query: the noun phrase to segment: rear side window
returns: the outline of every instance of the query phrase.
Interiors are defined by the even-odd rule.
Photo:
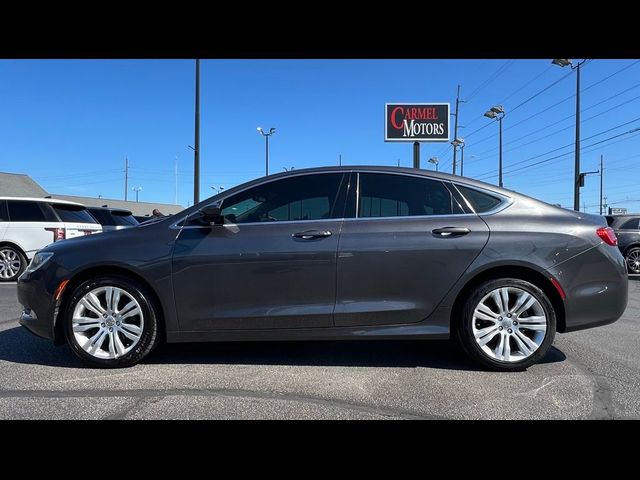
[[[0,200],[0,221],[9,221],[9,219],[7,207],[7,202],[3,200]]]
[[[636,230],[638,229],[639,219],[637,218],[631,218],[633,219],[626,220],[619,228],[621,229]]]
[[[9,217],[12,222],[45,222],[45,215],[38,202],[32,201],[11,200],[7,201]]]
[[[77,223],[88,223],[95,224],[96,220],[91,215],[86,208],[73,205],[59,204],[53,204],[52,206],[62,222]]]
[[[615,218],[610,216],[605,216],[608,226],[612,227],[615,222]]]
[[[486,193],[459,185],[455,185],[473,208],[476,213],[485,213],[495,208],[503,201],[499,198]]]
[[[366,173],[360,173],[360,197],[358,211],[358,216],[366,218],[377,217],[412,216],[449,215],[453,213],[452,200],[449,190],[439,181],[416,177],[390,174]]]

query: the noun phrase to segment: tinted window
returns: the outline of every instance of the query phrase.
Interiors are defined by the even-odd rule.
[[[39,202],[11,200],[7,201],[8,207],[9,217],[12,222],[31,222],[29,221],[41,222],[45,221],[45,216],[42,209],[40,207]]]
[[[637,230],[638,228],[639,219],[638,218],[635,218],[627,220],[618,228],[622,229]]]
[[[605,216],[605,218],[607,222],[608,226],[613,226],[613,225],[615,222],[615,218],[610,216]]]
[[[62,222],[87,223],[95,224],[97,222],[86,209],[85,207],[80,207],[72,205],[58,204],[53,204],[52,206]]]
[[[344,209],[344,198],[337,200],[343,174],[319,174],[288,178],[261,185],[235,195],[224,201],[222,213],[226,220],[232,223],[245,223],[279,221],[292,221],[313,220],[333,218],[342,218]]]
[[[91,214],[101,225],[110,226],[131,226],[138,225],[139,222],[128,212],[124,211],[113,211],[102,209],[97,209],[89,208],[88,210]]]
[[[442,215],[452,214],[452,199],[449,191],[442,182],[416,177],[407,176],[369,173],[361,173],[360,178],[360,199],[358,211],[358,217],[382,217],[405,216]]]
[[[0,200],[0,221],[7,221],[9,220],[7,206],[7,202],[3,200]]]
[[[483,213],[491,210],[498,206],[501,202],[501,199],[479,191],[459,185],[456,186],[464,196],[471,206],[472,206],[476,213]]]

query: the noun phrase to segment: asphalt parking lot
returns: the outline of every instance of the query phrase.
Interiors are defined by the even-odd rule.
[[[455,346],[445,341],[343,342],[191,344],[163,346],[140,365],[122,370],[98,370],[84,367],[66,346],[58,347],[27,332],[17,324],[18,304],[14,284],[0,284],[0,419],[437,419],[597,419],[640,418],[640,280],[629,281],[629,306],[620,321],[604,327],[556,336],[555,345],[542,363],[520,373],[496,373],[479,370]]]

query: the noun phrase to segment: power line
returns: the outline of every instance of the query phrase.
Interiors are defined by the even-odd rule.
[[[504,173],[511,173],[525,169],[571,154],[573,152],[568,152],[557,156],[517,168],[517,169],[507,171]],[[594,146],[619,137],[640,131],[640,127],[613,136],[608,138],[583,147],[581,150]],[[522,164],[530,160],[541,157],[559,150],[572,146],[574,144],[572,143],[554,149],[549,151],[512,164],[510,167]],[[584,139],[585,140],[595,137],[616,129],[633,122],[640,120],[640,116],[638,118],[598,133]],[[488,175],[496,170],[491,171],[476,177],[479,178],[491,178],[497,176],[497,174]]]
[[[503,64],[486,80],[475,89],[469,96],[466,101],[469,102],[477,95],[477,93],[488,85],[511,66],[516,60],[509,60]]]

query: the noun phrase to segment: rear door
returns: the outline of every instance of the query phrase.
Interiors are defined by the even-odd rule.
[[[640,240],[640,234],[639,230],[640,226],[640,217],[629,217],[618,220],[618,226],[615,228],[620,250],[624,253],[628,246],[638,243]]]
[[[451,194],[451,190],[443,182],[418,176],[396,174],[360,172],[358,182],[357,208],[352,208],[353,218],[344,221],[339,244],[337,266],[337,298],[334,318],[336,326],[409,324],[424,320],[429,316],[487,243],[489,232],[488,227],[477,215],[467,213]]]
[[[65,238],[72,238],[101,232],[102,228],[84,206],[56,203],[51,203],[50,206],[54,211],[64,225],[65,231]]]

